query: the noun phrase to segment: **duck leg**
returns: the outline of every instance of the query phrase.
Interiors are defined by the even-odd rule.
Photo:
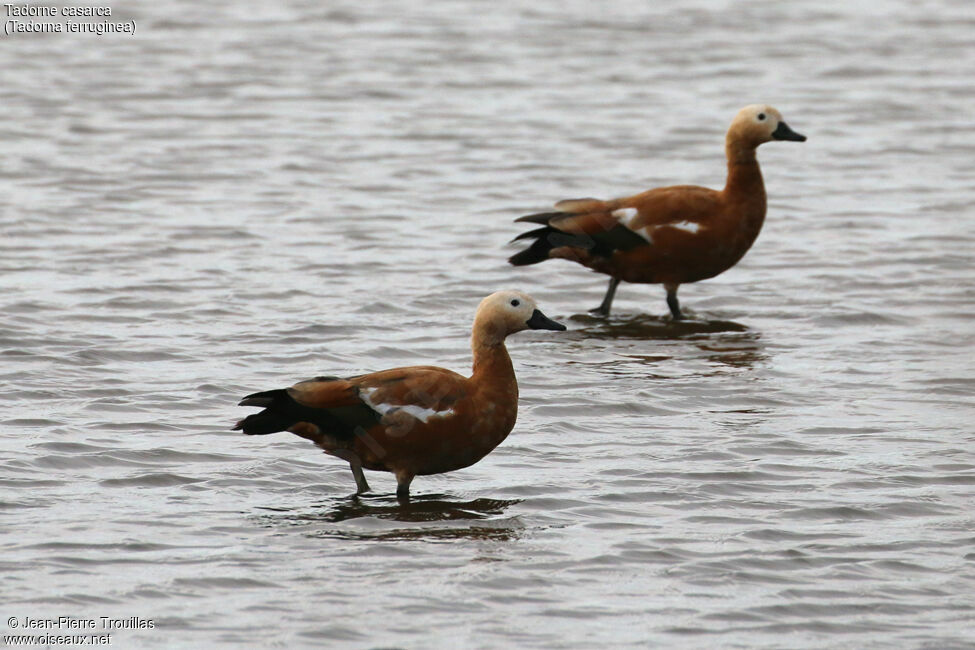
[[[365,493],[371,491],[364,475],[361,463],[356,462],[354,463],[350,463],[350,469],[351,469],[357,485],[357,494]],[[356,458],[357,462],[358,458]]]
[[[334,455],[347,461],[353,474],[357,487],[356,495],[371,491],[365,477],[360,459],[355,452],[347,449],[337,449],[330,452]]]
[[[677,295],[677,290],[679,285],[666,284],[665,286],[667,293],[667,303],[674,321],[683,319],[683,316],[681,312]]]
[[[397,480],[397,497],[404,498],[409,498],[409,493],[410,485],[415,475],[406,471],[400,470],[395,473]]]
[[[590,310],[590,313],[597,315],[609,316],[610,310],[620,279],[611,276],[607,290],[607,291],[601,304],[596,308]]]

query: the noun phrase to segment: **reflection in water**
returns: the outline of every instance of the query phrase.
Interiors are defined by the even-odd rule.
[[[739,368],[750,368],[755,364],[768,358],[760,341],[760,334],[756,332],[744,331],[746,332],[724,334],[693,341],[702,351],[709,353],[707,357],[709,361]]]
[[[480,498],[469,501],[456,501],[446,500],[446,495],[426,495],[417,497],[398,499],[395,505],[388,504],[388,497],[381,497],[383,503],[371,506],[362,495],[352,497],[350,501],[337,505],[328,516],[328,521],[339,522],[362,517],[376,517],[395,521],[410,522],[442,521],[464,519],[486,519],[502,514],[506,508],[521,501]]]
[[[591,647],[880,647],[975,648],[975,535],[972,531],[975,387],[972,271],[975,128],[957,107],[974,104],[972,1],[849,2],[508,2],[471,12],[469,2],[288,1],[260,3],[124,2],[126,17],[140,22],[135,39],[27,36],[3,42],[4,157],[0,170],[0,538],[7,617],[158,617],[165,629],[124,631],[133,647],[460,647],[582,650]],[[613,318],[575,317],[571,332],[520,334],[510,342],[524,407],[512,436],[475,469],[417,483],[422,497],[398,504],[389,476],[376,476],[382,491],[355,500],[349,470],[290,433],[258,438],[230,433],[240,396],[319,374],[348,375],[425,362],[467,372],[470,309],[493,290],[521,284],[554,316],[583,312],[601,299],[606,279],[564,260],[516,270],[503,244],[523,231],[510,220],[575,194],[621,195],[674,182],[713,182],[724,176],[721,146],[731,111],[763,85],[810,143],[770,145],[759,155],[769,176],[770,216],[754,250],[727,276],[685,289],[689,321],[637,314],[667,312],[661,287],[623,286]],[[526,500],[510,506],[476,497]]]
[[[305,511],[283,508],[263,508],[279,513],[260,517],[267,527],[310,526],[318,529],[307,532],[310,536],[391,540],[414,539],[439,539],[452,538],[506,540],[516,538],[523,528],[517,518],[503,518],[504,510],[522,500],[506,500],[481,498],[468,501],[452,501],[445,495],[435,494],[409,498],[397,498],[386,495],[358,495],[324,503]],[[356,528],[357,520],[382,520],[410,525],[406,527],[398,526],[377,529],[373,524],[365,528]],[[351,526],[317,528],[317,524],[342,524]],[[439,522],[458,522],[460,526],[444,526]],[[481,520],[485,524],[477,526],[470,525],[471,520]]]
[[[728,332],[748,332],[748,327],[732,321],[687,319],[676,321],[668,317],[644,314],[640,315],[604,318],[587,315],[576,315],[569,318],[574,322],[584,325],[583,329],[573,331],[575,335],[582,338],[621,339],[659,339],[668,340],[681,339],[692,335],[709,334]]]
[[[605,318],[585,315],[572,316],[571,321],[585,325],[564,335],[581,341],[586,339],[688,341],[697,346],[711,362],[739,368],[748,368],[767,358],[761,343],[761,334],[740,323],[724,320],[703,320],[689,319],[674,321],[670,316],[641,315]],[[651,363],[669,359],[669,355],[624,355],[629,358]]]
[[[322,529],[306,533],[310,537],[358,540],[397,541],[475,540],[484,541],[510,541],[520,537],[523,526],[519,523],[509,521],[489,526],[396,528],[378,532],[353,531],[334,529]]]

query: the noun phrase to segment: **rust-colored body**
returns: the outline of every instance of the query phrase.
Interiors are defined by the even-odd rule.
[[[503,344],[484,350],[478,360],[478,367],[470,378],[442,368],[422,366],[393,369],[343,380],[302,382],[289,389],[292,398],[304,405],[316,408],[333,409],[342,405],[363,404],[363,396],[368,395],[368,402],[383,410],[378,421],[351,438],[337,437],[309,422],[298,422],[287,430],[313,441],[327,452],[346,449],[356,453],[365,469],[393,472],[397,477],[436,474],[464,468],[477,462],[501,443],[513,429],[517,416],[518,387],[510,359]],[[400,406],[421,408],[427,417],[418,417]]]
[[[443,368],[428,366],[398,368],[349,378],[324,377],[302,382],[289,388],[256,393],[245,398],[240,405],[261,407],[265,409],[242,420],[234,427],[254,436],[286,430],[314,442],[327,453],[349,461],[360,493],[369,489],[361,469],[388,471],[396,475],[399,495],[407,495],[413,477],[452,471],[472,465],[498,446],[513,429],[517,416],[518,388],[513,367],[504,342],[507,335],[526,329],[566,329],[538,312],[531,297],[515,291],[497,292],[482,301],[475,318],[472,335],[473,373],[469,378]]]
[[[767,205],[763,178],[756,156],[756,149],[761,143],[776,139],[802,141],[806,138],[791,131],[776,110],[767,106],[749,106],[739,112],[726,135],[727,181],[722,191],[688,185],[665,187],[614,200],[578,199],[557,202],[556,212],[530,215],[519,220],[544,225],[517,239],[536,239],[530,248],[512,257],[511,263],[517,265],[531,264],[552,258],[569,259],[612,278],[606,298],[598,310],[608,314],[618,281],[664,284],[668,291],[668,303],[675,318],[681,317],[676,298],[677,286],[710,278],[734,266],[752,246],[763,226]]]
[[[558,222],[558,229],[595,234],[595,229],[602,229],[607,218],[619,223],[614,214],[631,207],[637,213],[625,226],[645,236],[648,245],[625,250],[617,250],[608,258],[567,246],[553,248],[549,257],[571,259],[597,271],[630,283],[682,284],[711,278],[734,266],[744,255],[759,235],[766,213],[766,195],[758,163],[754,159],[749,163],[738,163],[730,170],[729,178],[734,180],[722,192],[695,186],[676,186],[654,189],[630,197],[604,202],[586,212]],[[682,223],[697,224],[696,233],[673,225]]]

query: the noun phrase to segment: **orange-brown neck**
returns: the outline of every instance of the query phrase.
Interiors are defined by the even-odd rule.
[[[765,200],[764,184],[760,168],[756,156],[756,150],[760,143],[746,133],[740,132],[733,127],[726,136],[726,153],[728,169],[728,174],[724,193],[737,199],[746,198],[760,198],[763,205]]]
[[[727,180],[724,190],[725,194],[741,197],[754,197],[761,196],[764,201],[765,193],[764,183],[760,167],[753,153],[750,160],[740,158],[736,160],[729,159]]]
[[[517,418],[518,404],[518,387],[512,363],[503,341],[492,345],[481,344],[473,346],[474,355],[473,374],[470,381],[473,386],[473,399],[477,412],[470,434],[478,442],[470,447],[472,463],[487,453],[503,441],[514,427]]]
[[[734,261],[741,258],[758,236],[765,219],[767,202],[763,178],[756,156],[756,146],[744,141],[729,138],[726,146],[728,174],[723,194],[730,213],[734,215],[736,226],[732,235],[735,240],[734,248],[738,253]]]
[[[472,343],[473,355],[473,372],[471,380],[475,387],[476,393],[489,403],[499,403],[510,409],[513,417],[517,410],[518,388],[512,363],[503,339],[499,341],[486,341],[475,337]]]
[[[483,382],[500,386],[515,381],[514,369],[509,355],[503,341],[497,342],[484,342],[475,340],[472,344],[473,358],[473,371],[472,380],[476,382]]]

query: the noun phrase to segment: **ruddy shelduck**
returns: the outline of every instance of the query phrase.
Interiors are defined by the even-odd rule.
[[[251,436],[288,431],[313,442],[329,454],[348,461],[360,493],[370,490],[362,469],[393,472],[397,478],[397,496],[407,496],[414,476],[445,473],[473,465],[500,444],[513,428],[517,417],[518,385],[505,344],[506,336],[526,329],[565,330],[565,326],[546,317],[527,294],[515,291],[501,291],[484,298],[477,310],[472,330],[473,374],[468,378],[444,368],[428,366],[403,367],[349,378],[321,377],[295,384],[289,388],[256,393],[245,397],[239,405],[262,407],[262,411],[244,418],[233,428]]]
[[[628,197],[605,201],[591,198],[560,201],[555,206],[557,211],[528,215],[516,221],[536,223],[542,227],[521,234],[516,240],[535,239],[529,248],[512,256],[508,262],[517,266],[533,264],[552,258],[568,259],[611,277],[603,302],[592,312],[608,315],[619,282],[663,284],[667,293],[667,303],[674,320],[683,318],[676,294],[680,285],[714,277],[734,266],[745,254],[758,236],[766,216],[766,193],[755,151],[760,144],[775,140],[802,142],[807,138],[790,129],[777,109],[767,105],[749,105],[738,112],[726,134],[727,180],[722,191],[687,185],[658,188]]]

